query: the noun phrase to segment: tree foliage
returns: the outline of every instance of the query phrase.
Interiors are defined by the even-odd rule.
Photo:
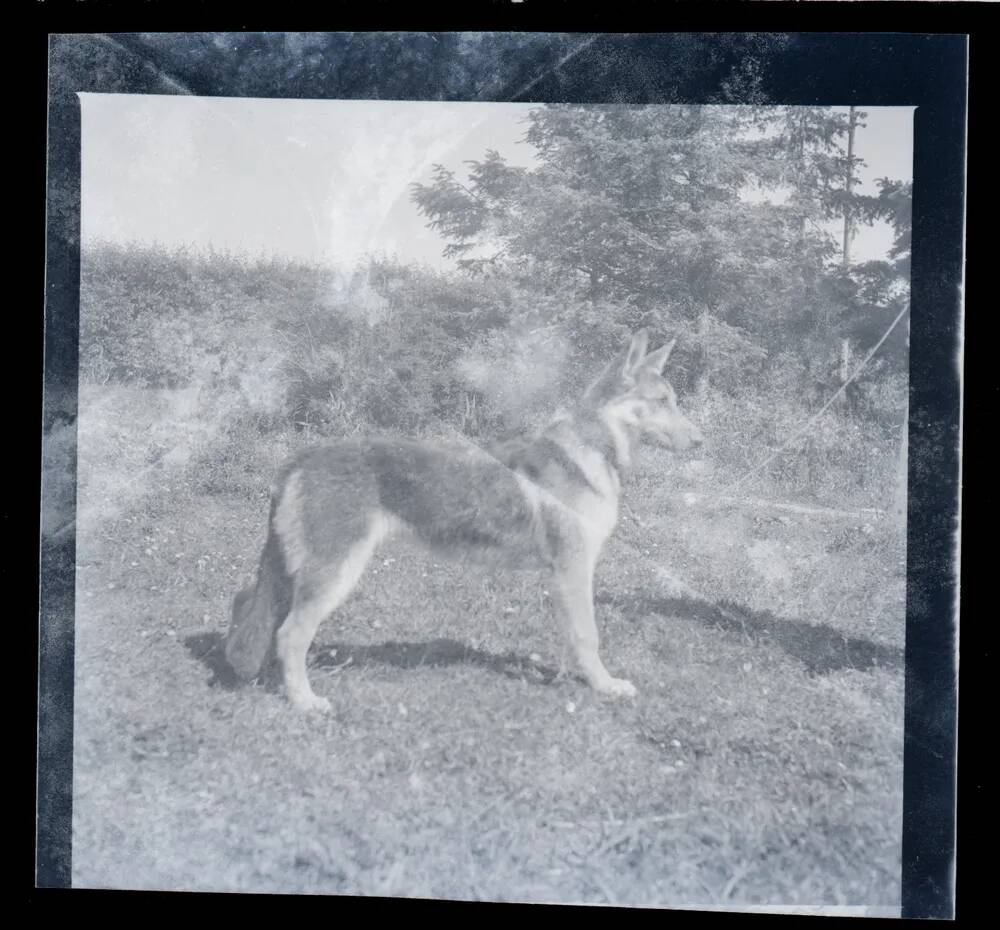
[[[641,322],[685,331],[705,367],[710,353],[737,354],[745,375],[760,367],[761,359],[791,350],[809,367],[822,367],[838,340],[859,334],[906,290],[908,185],[883,180],[877,198],[856,191],[861,157],[847,158],[848,115],[830,108],[675,105],[663,107],[549,105],[530,112],[523,140],[534,149],[537,164],[529,169],[508,164],[495,150],[466,165],[466,173],[438,165],[431,182],[413,186],[414,202],[446,240],[445,251],[466,274],[529,283],[549,299],[550,315],[539,322],[562,323],[574,331],[594,327],[595,315],[626,326]],[[829,225],[848,213],[854,222],[891,221],[898,233],[891,264],[840,268],[840,246]],[[857,113],[855,126],[864,127],[865,113]]]

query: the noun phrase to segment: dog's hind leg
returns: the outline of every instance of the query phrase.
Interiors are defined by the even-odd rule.
[[[358,582],[367,564],[385,533],[379,532],[373,521],[366,534],[351,545],[339,560],[332,564],[305,564],[296,575],[292,609],[276,636],[276,649],[288,698],[297,709],[304,711],[330,711],[330,701],[314,694],[308,679],[306,659],[309,648],[322,621],[347,598]]]
[[[578,562],[557,569],[553,579],[558,609],[567,637],[586,680],[598,692],[614,696],[631,697],[636,694],[636,689],[629,681],[611,676],[605,667],[599,655],[599,635],[594,615],[593,592],[593,566],[583,559]]]

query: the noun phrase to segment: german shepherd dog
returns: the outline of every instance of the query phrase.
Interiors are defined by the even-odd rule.
[[[496,447],[492,453],[473,447],[456,448],[402,439],[341,440],[307,450],[285,465],[273,489],[268,534],[254,585],[236,594],[224,654],[239,678],[253,679],[276,652],[289,701],[301,711],[329,711],[330,701],[313,693],[307,676],[306,656],[320,623],[348,597],[380,543],[404,529],[440,554],[548,571],[566,636],[587,682],[601,694],[630,697],[637,692],[629,681],[611,676],[601,661],[593,600],[593,576],[601,550],[617,523],[620,497],[639,441],[645,437],[679,452],[702,442],[698,429],[680,412],[673,389],[661,375],[675,341],[647,355],[647,333],[642,329],[588,389],[572,411],[559,416],[535,437]]]

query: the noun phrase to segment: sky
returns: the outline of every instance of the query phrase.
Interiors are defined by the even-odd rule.
[[[451,264],[440,256],[444,244],[410,200],[410,184],[429,181],[436,162],[460,173],[466,160],[481,159],[487,149],[496,149],[513,165],[533,166],[533,149],[521,141],[532,104],[293,100],[178,96],[82,94],[82,239],[85,244],[96,241],[157,243],[301,258],[349,270],[365,253],[374,252],[444,268]],[[912,108],[867,108],[867,126],[856,133],[856,154],[865,160],[859,193],[878,193],[873,180],[885,176],[908,181],[912,176]],[[860,227],[851,249],[854,261],[883,258],[892,240],[890,227]]]

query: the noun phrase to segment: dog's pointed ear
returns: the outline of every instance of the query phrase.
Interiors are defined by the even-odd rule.
[[[600,402],[608,400],[622,393],[635,383],[634,372],[641,363],[648,343],[648,335],[645,330],[640,330],[631,339],[625,349],[620,351],[604,368],[601,373],[585,392],[583,396],[591,401]]]
[[[645,357],[648,344],[648,331],[644,328],[636,332],[632,337],[626,352],[622,370],[623,376],[629,376],[633,374]]]
[[[669,357],[676,343],[676,337],[669,342],[669,343],[645,357],[642,363],[642,368],[653,370],[657,375],[662,375]]]

